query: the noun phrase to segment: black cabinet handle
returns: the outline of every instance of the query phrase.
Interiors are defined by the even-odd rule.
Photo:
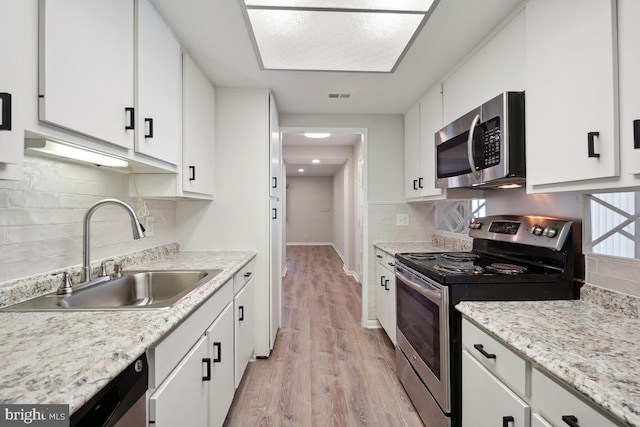
[[[391,262],[388,262],[388,265],[392,267],[395,267],[395,263]]]
[[[389,279],[386,279],[384,283],[384,287],[386,291],[389,291],[389,289],[387,285],[388,285],[389,281]]]
[[[384,256],[377,254],[379,255],[376,255],[377,258],[382,259],[383,257]]]
[[[385,276],[381,276],[380,286],[381,285],[383,288],[384,286]]]
[[[202,361],[202,363],[206,364],[206,376],[205,374],[202,378],[203,381],[210,381],[211,379],[211,358],[203,358]]]
[[[189,181],[195,181],[195,166],[189,166]]]
[[[571,427],[580,427],[578,421],[577,417],[576,417],[572,415],[566,415],[561,417],[562,421],[564,422]]]
[[[9,93],[0,93],[0,100],[2,103],[2,113],[1,117],[0,130],[11,131],[12,127],[12,95]]]
[[[153,138],[153,118],[145,118],[144,120],[146,125],[148,126],[148,130],[146,134],[145,133],[145,138]]]
[[[503,418],[503,422],[502,426],[505,427],[509,427],[509,423],[513,423],[514,421],[514,417],[512,416],[504,416]]]
[[[418,180],[413,180],[413,189],[415,190],[419,189],[417,187]]]
[[[599,158],[600,154],[595,152],[595,137],[599,137],[599,132],[589,132],[588,135],[588,157],[593,158]]]
[[[272,177],[272,188],[277,188],[277,177]]]
[[[244,321],[244,306],[239,306],[239,321]]]
[[[247,278],[251,276],[252,274],[252,272],[248,272],[244,274],[244,277]]]
[[[272,214],[273,212],[272,219],[277,219],[277,208],[272,208]]]
[[[214,342],[213,344],[213,348],[216,354],[216,356],[213,360],[213,363],[220,363],[221,361],[221,342]]]
[[[421,176],[418,180],[418,186],[421,190],[423,187],[422,183],[423,179]]]
[[[128,116],[128,122],[129,124],[125,126],[125,130],[131,130],[135,129],[135,116],[134,111],[135,111],[133,107],[126,107],[125,110],[125,114],[129,115]]]
[[[640,119],[636,120],[634,120],[633,125],[634,145],[634,149],[640,149]]]
[[[485,357],[489,359],[495,359],[496,357],[496,355],[494,354],[488,353],[484,348],[482,344],[474,344],[473,347],[477,350]]]

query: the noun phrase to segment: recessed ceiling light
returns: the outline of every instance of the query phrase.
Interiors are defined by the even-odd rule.
[[[302,173],[303,171],[304,173],[304,169],[300,168],[299,170],[298,168],[298,172]]]
[[[314,138],[318,139],[322,138],[326,138],[332,135],[329,133],[322,133],[316,132],[314,133],[304,133],[304,136],[308,138]]]
[[[437,0],[407,0],[400,2],[396,0],[276,0],[244,0],[258,60],[263,69],[284,70],[373,72],[393,72],[407,49],[434,9]]]
[[[320,162],[320,160],[318,159],[314,159],[313,158],[312,163],[317,164],[321,163]]]

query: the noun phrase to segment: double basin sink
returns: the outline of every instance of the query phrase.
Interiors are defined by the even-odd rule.
[[[3,308],[2,311],[65,311],[166,309],[177,303],[199,287],[214,278],[221,270],[173,270],[135,271],[125,272],[122,277],[114,279],[78,290],[69,295],[48,294],[10,306]]]

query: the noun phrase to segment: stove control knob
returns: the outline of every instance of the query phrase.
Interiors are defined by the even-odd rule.
[[[549,238],[552,238],[556,236],[558,231],[556,228],[550,227],[546,227],[543,231],[543,235]]]
[[[482,225],[482,224],[480,221],[476,220],[471,220],[470,225],[469,223],[469,228],[472,229],[480,229]]]
[[[535,235],[538,236],[542,235],[543,231],[543,228],[540,226],[536,224],[537,225],[533,225],[530,231],[530,233]]]

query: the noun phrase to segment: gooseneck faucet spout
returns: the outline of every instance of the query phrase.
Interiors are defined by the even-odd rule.
[[[145,237],[143,227],[140,223],[134,209],[128,204],[117,199],[105,199],[95,203],[85,214],[83,222],[83,261],[82,282],[87,282],[92,280],[92,274],[90,264],[90,221],[93,214],[96,210],[105,205],[111,204],[119,206],[126,210],[130,217],[133,234],[135,240]]]

